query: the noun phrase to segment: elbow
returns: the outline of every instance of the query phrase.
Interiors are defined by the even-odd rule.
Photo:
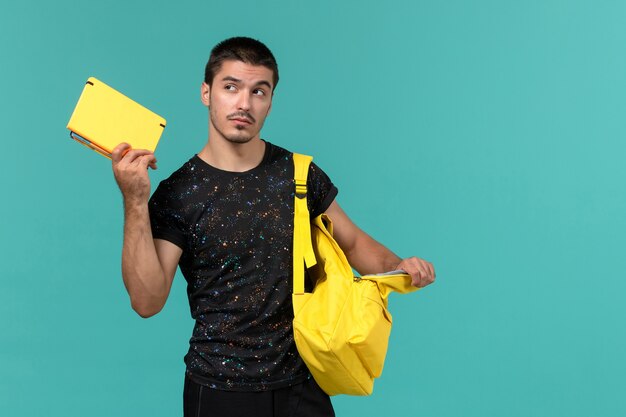
[[[134,311],[141,317],[145,319],[153,316],[160,312],[163,308],[163,304],[148,304],[148,303],[131,300],[131,306]]]
[[[137,314],[142,318],[146,319],[151,317],[157,314],[159,312],[157,311],[150,311],[144,310],[134,309]]]
[[[168,295],[168,293],[152,286],[142,285],[136,285],[132,286],[128,284],[129,280],[128,281],[124,275],[127,290],[131,307],[140,317],[145,318],[151,317],[159,313],[163,308],[166,302]]]

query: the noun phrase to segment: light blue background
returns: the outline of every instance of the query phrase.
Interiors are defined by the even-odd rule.
[[[395,324],[385,370],[371,398],[339,397],[334,400],[338,416],[626,416],[625,313],[626,153],[626,3],[619,1],[399,1],[395,2],[185,1],[85,2],[3,2],[0,8],[0,103],[2,130],[0,229],[0,414],[4,416],[180,416],[184,357],[191,328],[183,277],[177,276],[168,304],[160,315],[145,321],[132,312],[121,279],[122,203],[107,160],[70,140],[65,126],[87,76],[99,78],[169,119],[158,153],[159,169],[152,173],[153,186],[199,150],[206,141],[207,111],[199,102],[199,89],[210,48],[218,41],[237,34],[256,37],[268,44],[278,58],[281,78],[263,137],[295,151],[312,154],[340,188],[339,202],[360,226],[402,256],[417,255],[432,261],[438,270],[438,283],[415,295],[391,297]]]

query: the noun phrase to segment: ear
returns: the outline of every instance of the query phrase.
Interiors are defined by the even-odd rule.
[[[210,106],[210,86],[205,82],[203,82],[201,86],[201,100],[204,105],[208,107]]]

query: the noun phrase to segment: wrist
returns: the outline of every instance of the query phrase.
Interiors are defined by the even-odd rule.
[[[385,271],[390,271],[397,270],[402,262],[401,258],[394,255],[394,256],[390,258],[386,264],[386,268]]]
[[[124,196],[124,209],[126,213],[148,213],[148,199],[135,196],[128,198]]]

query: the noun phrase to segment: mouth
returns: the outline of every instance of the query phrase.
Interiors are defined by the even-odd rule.
[[[240,112],[235,112],[228,115],[227,116],[228,119],[238,125],[250,125],[254,124],[255,120],[253,116],[247,112],[239,111]]]
[[[251,125],[252,124],[251,120],[244,118],[231,118],[230,120],[236,123],[243,124]]]

